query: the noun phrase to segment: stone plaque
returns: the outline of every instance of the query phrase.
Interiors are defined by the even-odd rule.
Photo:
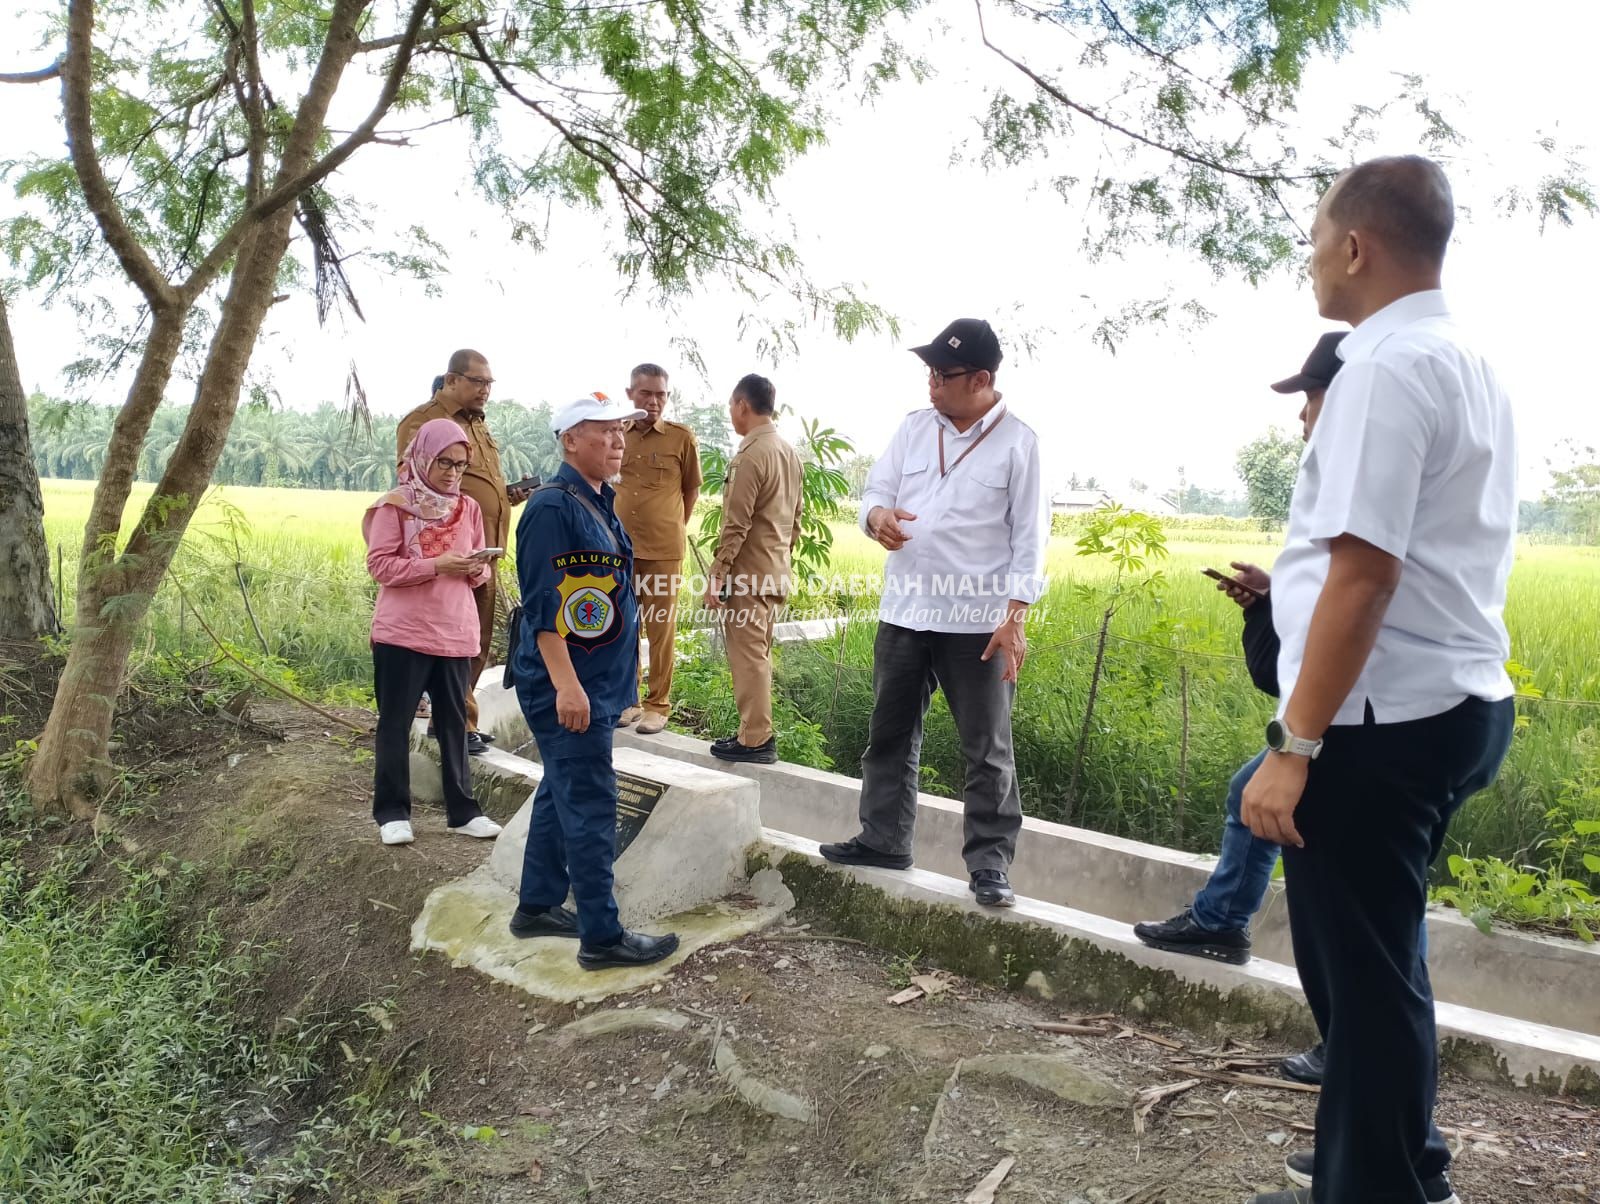
[[[637,836],[668,787],[663,783],[619,772],[616,776],[618,797],[617,817],[616,853],[618,858]]]

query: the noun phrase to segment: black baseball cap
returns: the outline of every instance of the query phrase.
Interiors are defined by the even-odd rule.
[[[931,368],[938,369],[966,368],[995,372],[1001,363],[1003,356],[998,339],[989,323],[980,319],[963,318],[952,322],[929,344],[912,348],[912,352]]]
[[[1299,374],[1275,383],[1270,386],[1274,391],[1284,394],[1326,389],[1341,368],[1343,361],[1337,354],[1337,348],[1349,332],[1343,330],[1322,334]]]

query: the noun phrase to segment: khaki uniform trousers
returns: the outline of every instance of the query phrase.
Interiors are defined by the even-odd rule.
[[[642,655],[639,664],[640,693],[643,710],[663,715],[671,715],[670,692],[674,666],[676,622],[682,560],[634,560],[636,594],[639,607],[641,639],[648,639],[648,693],[645,693],[646,665]]]
[[[771,651],[775,624],[784,604],[782,596],[736,596],[729,598],[722,614],[723,629],[740,723],[738,741],[749,748],[764,744],[774,736],[772,721],[772,672]]]

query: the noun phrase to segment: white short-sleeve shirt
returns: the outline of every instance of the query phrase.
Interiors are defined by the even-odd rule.
[[[1511,404],[1489,364],[1468,346],[1438,290],[1404,296],[1361,323],[1338,347],[1344,365],[1330,386],[1321,414],[1303,456],[1291,508],[1286,544],[1273,569],[1274,621],[1280,641],[1281,717],[1299,677],[1311,618],[1329,573],[1331,541],[1344,533],[1362,539],[1404,562],[1399,584],[1384,617],[1373,652],[1332,722],[1361,725],[1369,705],[1376,723],[1402,722],[1441,713],[1470,697],[1497,701],[1514,693],[1504,666],[1510,651],[1503,613],[1514,548],[1517,508],[1515,436]]]

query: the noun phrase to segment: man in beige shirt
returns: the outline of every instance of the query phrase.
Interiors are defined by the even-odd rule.
[[[397,429],[397,459],[402,459],[413,437],[425,422],[439,418],[451,419],[463,428],[469,448],[469,465],[461,481],[461,490],[477,503],[482,513],[487,546],[505,548],[508,540],[510,509],[526,500],[529,491],[508,489],[501,466],[499,448],[485,424],[485,409],[494,381],[486,358],[472,349],[460,349],[451,355],[445,375],[437,381],[433,398],[410,412],[400,422]],[[477,732],[478,710],[475,695],[476,683],[488,662],[495,621],[496,577],[493,573],[485,584],[474,589],[480,625],[480,652],[473,660],[466,704],[469,754],[480,756],[494,737]]]
[[[772,722],[771,648],[775,619],[791,588],[790,559],[803,501],[801,460],[791,445],[779,436],[774,420],[776,390],[768,379],[751,373],[738,382],[729,401],[730,423],[743,440],[726,470],[721,531],[710,572],[706,604],[722,610],[725,639],[740,722],[738,734],[712,743],[711,754],[726,761],[770,764],[778,760]]]
[[[702,477],[697,440],[690,427],[663,418],[668,396],[668,372],[651,362],[634,367],[626,396],[648,416],[627,425],[622,476],[616,487],[616,512],[634,545],[634,582],[640,610],[640,635],[648,640],[648,692],[641,703],[622,711],[618,726],[626,726],[637,720],[640,734],[655,734],[665,727],[670,711],[670,691],[674,661],[676,620],[687,525],[701,487]],[[638,668],[641,693],[646,680],[643,657]]]

